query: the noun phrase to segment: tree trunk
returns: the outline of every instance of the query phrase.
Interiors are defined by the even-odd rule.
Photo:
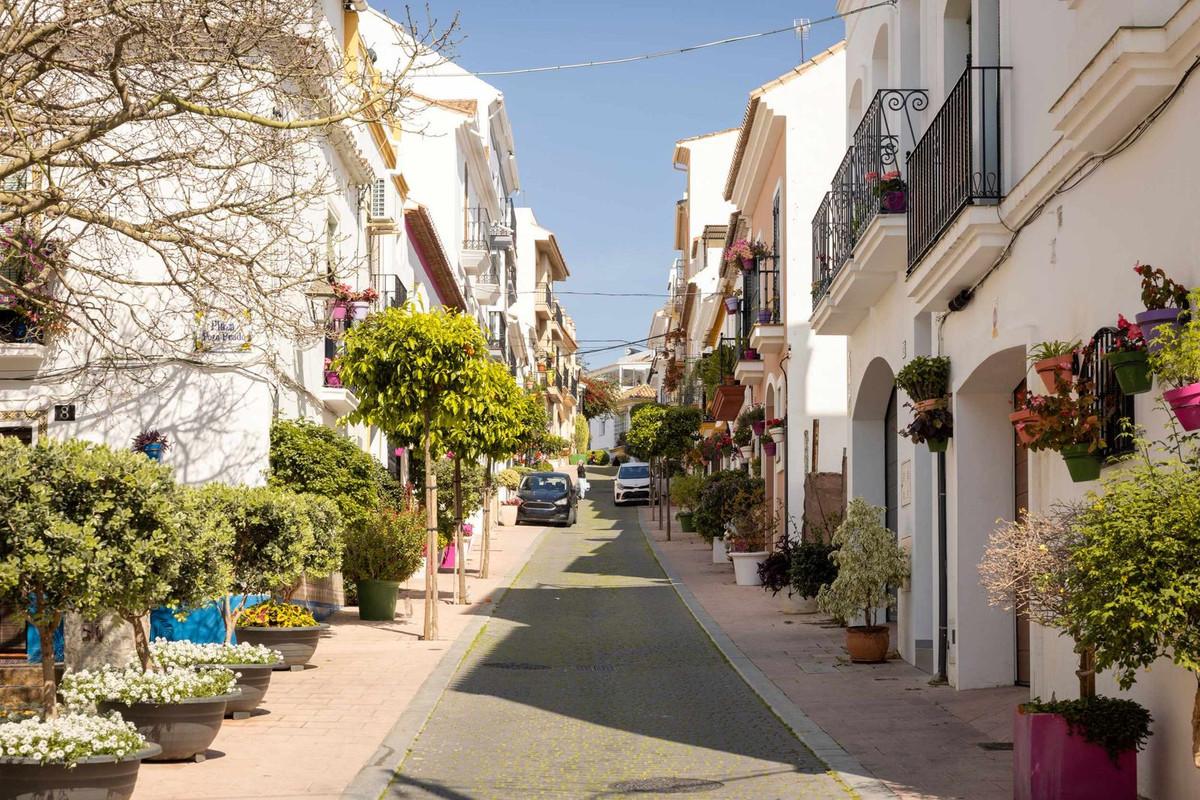
[[[1193,760],[1195,767],[1200,768],[1200,675],[1197,675],[1197,687],[1194,699],[1192,722],[1192,738]]]
[[[56,698],[57,684],[55,672],[55,661],[54,634],[61,619],[61,615],[54,615],[50,623],[35,625],[39,635],[39,641],[41,652],[42,680],[42,705],[47,718],[55,718],[58,713]]]
[[[1080,699],[1087,699],[1095,696],[1096,692],[1095,679],[1095,653],[1093,648],[1087,647],[1076,647],[1079,655],[1079,667],[1076,672],[1079,682]]]
[[[667,465],[665,494],[666,504],[666,540],[671,542],[671,503],[669,494],[670,490],[670,465],[668,461]]]
[[[491,507],[492,491],[492,471],[494,467],[493,461],[490,457],[487,462],[483,488],[483,514],[482,549],[479,572],[480,578],[487,578],[490,564]]]
[[[431,450],[430,435],[429,412],[426,410],[424,418],[424,436],[423,440],[425,475],[425,495],[427,534],[426,547],[426,569],[425,608],[423,638],[427,642],[438,638],[437,622],[438,585],[437,572],[438,544],[436,481]]]
[[[123,618],[132,626],[135,650],[144,673],[152,670],[152,658],[147,633],[142,623],[142,617],[138,616],[127,616]]]
[[[455,566],[456,578],[455,599],[457,604],[467,604],[468,600],[463,533],[462,491],[461,480],[461,459],[456,453],[454,461],[455,546]]]
[[[225,627],[224,644],[231,645],[234,632],[234,623],[230,595],[225,595],[222,609],[222,616]]]
[[[663,493],[662,487],[664,468],[663,461],[660,457],[658,461],[658,474],[655,482],[656,486],[658,513],[658,526],[661,531],[663,529],[664,521]]]

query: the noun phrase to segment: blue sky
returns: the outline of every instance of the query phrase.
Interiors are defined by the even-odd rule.
[[[518,203],[531,206],[542,224],[555,232],[571,270],[571,279],[559,288],[565,292],[607,291],[664,293],[672,251],[673,203],[683,194],[683,176],[671,168],[671,152],[677,139],[740,125],[749,90],[800,63],[800,43],[793,33],[782,34],[652,61],[547,74],[485,78],[504,92],[514,129],[522,188]],[[681,2],[542,0],[431,0],[432,13],[443,26],[459,13],[455,61],[471,71],[499,70],[634,55],[788,26],[797,18],[816,19],[834,14],[834,0],[757,0]],[[663,297],[615,298],[563,294],[560,299],[577,323],[581,351],[607,346],[596,340],[645,338],[652,310],[661,304]],[[842,38],[844,29],[840,20],[813,27],[804,51],[810,56]],[[613,350],[584,357],[597,367],[621,352]],[[404,12],[402,3],[387,0],[380,5],[397,18]]]

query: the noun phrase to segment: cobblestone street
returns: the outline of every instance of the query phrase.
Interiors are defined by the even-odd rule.
[[[670,794],[714,798],[840,798],[850,796],[810,751],[778,720],[730,666],[689,613],[662,572],[638,527],[636,510],[613,507],[610,481],[595,476],[576,527],[551,531],[499,605],[496,614],[478,638],[398,771],[389,797],[471,800],[522,798],[592,798]]]

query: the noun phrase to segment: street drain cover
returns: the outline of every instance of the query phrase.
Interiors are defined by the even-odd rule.
[[[1013,751],[1013,742],[981,742],[976,744],[984,750],[995,751]]]
[[[514,662],[485,662],[482,666],[491,668],[515,670],[542,670],[549,669],[548,665],[530,663]]]
[[[667,793],[702,792],[722,788],[724,784],[718,781],[672,777],[652,777],[618,782],[610,785],[611,790],[622,793]]]

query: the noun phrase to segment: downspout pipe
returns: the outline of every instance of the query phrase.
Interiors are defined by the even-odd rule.
[[[947,669],[949,640],[948,635],[948,594],[947,517],[946,468],[946,453],[937,453],[937,485],[938,585],[938,616],[939,614],[937,673],[936,682],[945,684],[948,680]]]

